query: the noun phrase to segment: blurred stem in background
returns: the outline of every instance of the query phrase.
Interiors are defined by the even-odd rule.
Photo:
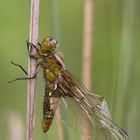
[[[123,116],[127,115],[125,111],[123,110],[124,108],[123,106],[125,102],[126,103],[128,97],[127,94],[127,90],[129,87],[128,88],[130,77],[130,72],[132,67],[133,51],[132,45],[133,39],[133,30],[135,19],[134,21],[135,8],[135,4],[136,0],[124,0],[123,2],[123,6],[122,23],[121,34],[120,43],[119,58],[118,65],[118,69],[116,72],[115,77],[116,81],[114,91],[114,97],[112,105],[113,103],[114,105],[114,110],[118,110],[115,113],[116,120],[118,120],[124,122],[124,120],[127,121],[125,117]],[[122,107],[118,107],[116,106],[120,106],[120,103]]]
[[[122,17],[121,32],[119,54],[119,59],[117,63],[117,69],[115,74],[114,72],[114,78],[113,95],[112,105],[115,111],[114,110],[114,114],[115,120],[116,120],[121,124],[125,123],[124,124],[124,126],[130,125],[129,124],[128,116],[131,116],[133,111],[129,109],[130,104],[133,104],[131,99],[135,97],[134,96],[131,90],[132,89],[131,78],[132,71],[133,67],[134,57],[134,47],[135,49],[134,42],[134,29],[136,21],[136,16],[138,1],[136,0],[124,0],[122,3]],[[131,132],[128,132],[131,140]]]
[[[58,2],[57,0],[50,0],[51,4],[51,13],[52,23],[53,27],[52,25],[53,31],[53,37],[60,41],[60,30],[59,21]],[[59,111],[58,110],[57,113],[58,117],[59,115],[59,119],[55,119],[56,124],[57,128],[58,140],[64,140],[63,135],[63,131],[61,121],[61,115]],[[59,106],[58,109],[59,110]],[[66,137],[68,137],[67,135]]]
[[[51,21],[52,25],[53,33],[53,37],[57,39],[58,40],[62,39],[60,37],[60,29],[59,16],[60,18],[59,14],[58,5],[58,1],[56,0],[50,0],[51,6],[51,15],[52,23]]]
[[[83,61],[82,74],[83,84],[88,88],[86,89],[91,90],[91,66],[92,62],[90,61],[92,61],[91,57],[92,57],[91,51],[92,53],[92,41],[93,37],[92,37],[93,17],[94,19],[93,14],[93,12],[94,0],[85,0],[84,3],[84,17],[83,34],[83,59],[82,63]],[[87,140],[89,139],[88,136],[90,132],[89,127],[88,129],[83,127],[82,130],[85,135],[83,137],[82,135],[82,140]],[[88,124],[88,121],[87,122]]]
[[[23,128],[24,128],[23,125],[23,121],[20,115],[16,113],[12,112],[9,114],[7,115],[9,116],[8,120],[9,118],[8,122],[10,130],[10,140],[24,140],[24,136],[23,133],[24,135],[23,131],[24,133]]]

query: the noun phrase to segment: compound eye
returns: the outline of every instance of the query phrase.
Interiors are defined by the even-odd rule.
[[[54,39],[51,37],[50,36],[49,41],[52,41]]]

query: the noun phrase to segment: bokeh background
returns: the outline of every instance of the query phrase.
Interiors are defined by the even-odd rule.
[[[92,91],[99,95],[104,96],[108,103],[112,116],[113,120],[127,131],[131,140],[140,140],[140,108],[139,110],[140,102],[140,0],[94,0],[94,14],[92,55]],[[27,70],[27,62],[28,54],[25,41],[28,40],[30,3],[26,0],[22,1],[12,0],[13,1],[5,0],[1,0],[0,3],[0,140],[25,140],[26,118],[26,101],[27,81],[19,81],[15,83],[9,84],[7,82],[16,77],[25,76],[23,72],[16,67],[10,64],[10,60],[23,65]],[[83,14],[84,0],[71,0],[67,1],[61,0],[58,1],[54,0],[41,0],[40,7],[39,38],[40,42],[44,36],[49,35],[56,37],[60,45],[59,51],[63,54],[66,65],[69,69],[78,79],[82,80],[82,61],[83,39]],[[57,130],[55,120],[47,134],[43,134],[41,129],[42,111],[42,103],[44,91],[44,82],[42,73],[40,72],[38,76],[36,98],[36,109],[35,132],[35,140],[49,140],[47,139],[57,140]],[[64,125],[63,127],[65,140],[69,140],[80,139],[80,135]]]

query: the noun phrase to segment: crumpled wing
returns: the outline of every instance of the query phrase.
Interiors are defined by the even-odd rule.
[[[91,129],[90,130],[89,138],[90,137],[91,137],[98,140],[128,140],[128,137],[125,131],[123,130],[114,123],[112,121],[110,113],[106,102],[103,97],[95,95],[96,94],[91,93],[77,80],[75,78],[68,70],[66,70],[62,72],[62,80],[59,81],[58,84],[56,91],[57,92],[63,96],[61,99],[60,104],[60,110],[62,118],[68,125],[77,130],[79,130],[83,127]]]

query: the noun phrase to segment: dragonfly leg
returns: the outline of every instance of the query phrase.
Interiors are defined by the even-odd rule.
[[[11,60],[11,64],[12,64],[19,67],[27,76],[28,74],[24,68],[19,64],[15,63],[12,61]]]
[[[39,50],[36,45],[35,45],[27,40],[26,42],[28,50],[29,52],[29,47],[34,48],[38,53]],[[39,44],[39,43],[38,42],[38,44]]]
[[[42,54],[39,49],[41,47],[41,45],[38,41],[38,44],[39,48],[35,45],[32,43],[28,41],[26,41],[27,47],[29,52],[29,46],[31,48],[29,53],[29,57],[34,59],[38,59],[42,57]],[[36,50],[36,54],[33,55],[31,52],[32,52],[32,48],[34,48]]]
[[[10,81],[7,83],[11,83],[14,82],[18,80],[26,80],[35,79],[41,67],[41,63],[38,63],[36,67],[35,74],[34,72],[33,76],[29,77],[20,77]]]

